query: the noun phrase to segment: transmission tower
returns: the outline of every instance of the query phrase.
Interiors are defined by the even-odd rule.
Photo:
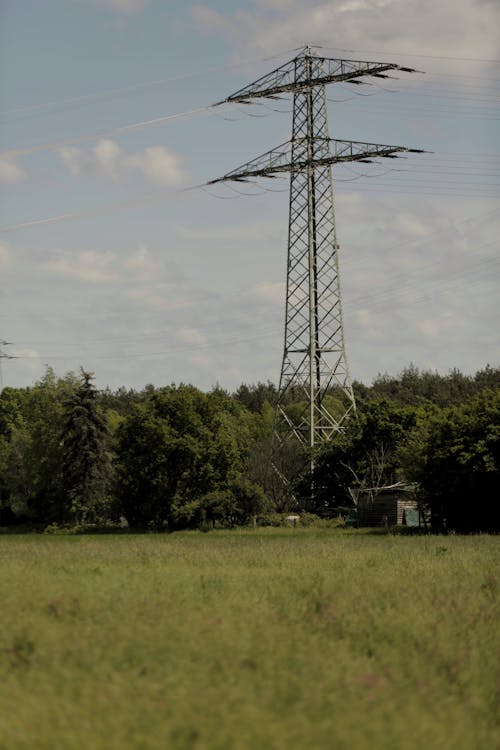
[[[7,341],[0,339],[0,393],[3,389],[3,383],[2,360],[5,359],[12,359],[16,358],[12,355],[10,355],[3,351],[3,347],[6,346],[11,345],[12,342]]]
[[[346,358],[339,277],[339,248],[336,235],[331,164],[355,161],[366,163],[379,158],[396,158],[399,152],[423,152],[419,149],[331,139],[328,130],[326,84],[340,82],[360,85],[362,77],[388,78],[387,71],[417,72],[412,69],[393,64],[327,58],[315,54],[307,46],[295,58],[218,103],[249,103],[258,98],[276,99],[286,94],[293,94],[293,120],[291,140],[207,184],[229,181],[241,182],[258,177],[273,177],[285,173],[290,173],[289,216],[284,349],[276,410],[274,436],[276,445],[281,446],[291,439],[303,444],[313,469],[316,449],[341,430],[345,422],[355,411],[355,401]],[[303,411],[286,409],[290,400],[303,402]]]

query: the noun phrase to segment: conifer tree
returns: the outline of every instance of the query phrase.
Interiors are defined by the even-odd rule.
[[[106,422],[98,407],[96,390],[92,382],[94,375],[81,369],[80,383],[67,402],[67,418],[62,433],[63,453],[63,481],[71,509],[71,515],[80,523],[90,523],[99,520],[105,512],[109,477],[110,461],[106,450],[107,436]]]

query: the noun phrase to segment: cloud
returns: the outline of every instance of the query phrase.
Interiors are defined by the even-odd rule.
[[[167,265],[156,261],[146,246],[142,244],[137,249],[125,255],[110,251],[84,250],[80,251],[54,250],[43,256],[30,256],[21,250],[16,254],[22,259],[23,268],[35,267],[38,273],[43,273],[47,276],[55,276],[96,285],[115,284],[123,284],[157,282],[169,272]],[[0,269],[2,261],[2,245],[0,245]]]
[[[207,299],[207,294],[194,288],[189,288],[185,286],[180,287],[175,283],[171,281],[155,283],[151,284],[146,287],[142,286],[130,288],[127,293],[127,297],[135,302],[139,302],[144,309],[161,310],[161,312],[193,309],[199,312],[201,304],[206,303]]]
[[[395,231],[399,231],[404,235],[410,238],[418,238],[425,237],[429,230],[425,222],[414,214],[407,212],[401,212],[392,218],[392,224]]]
[[[340,44],[345,48],[352,47],[354,52],[365,49],[390,54],[403,51],[407,54],[461,57],[498,58],[499,41],[499,4],[479,0],[442,0],[438,4],[431,0],[307,0],[274,0],[270,2],[256,2],[252,11],[237,10],[231,15],[225,15],[204,4],[196,5],[189,10],[193,20],[204,32],[222,34],[232,45],[236,57],[258,53],[275,54],[281,50],[302,46],[306,40],[317,45]],[[459,50],[456,42],[460,38]],[[325,54],[330,54],[326,46]]]
[[[441,315],[440,317],[423,317],[418,320],[415,325],[417,331],[421,333],[427,338],[443,340],[445,336],[459,333],[463,330],[465,321],[454,316]]]
[[[284,305],[286,288],[285,287],[285,282],[261,282],[253,289],[253,295],[257,300],[262,301],[281,306]]]
[[[61,147],[58,152],[61,159],[72,175],[76,176],[82,171],[83,165],[83,155],[81,151],[74,147]]]
[[[125,162],[126,157],[123,157],[120,146],[115,142],[109,139],[101,139],[92,150],[91,165],[95,167],[101,174],[114,180],[118,180],[118,173],[120,168],[120,164]]]
[[[24,367],[32,374],[39,371],[41,360],[41,354],[36,350],[32,348],[15,347],[15,357],[22,361]]]
[[[176,332],[176,337],[177,341],[183,344],[194,346],[203,346],[206,342],[206,338],[198,329],[194,328],[187,328],[182,328]]]
[[[257,242],[261,243],[263,239],[274,241],[280,241],[283,229],[283,223],[271,221],[255,221],[250,224],[246,223],[240,224],[227,224],[214,226],[182,227],[179,230],[179,235],[186,239],[207,241],[209,240],[227,243],[242,243],[247,242],[253,244]]]
[[[359,335],[363,337],[366,341],[374,343],[382,343],[386,338],[387,333],[384,329],[380,316],[372,311],[363,308],[358,310],[357,310],[354,316],[359,331]]]
[[[104,6],[115,12],[127,14],[134,14],[142,12],[149,4],[150,0],[98,0],[99,4]]]
[[[115,254],[108,252],[84,251],[80,253],[57,252],[51,258],[43,264],[43,269],[47,274],[62,276],[66,278],[71,278],[90,283],[106,283],[115,280],[116,276],[116,271],[114,267],[116,261]]]
[[[152,257],[150,252],[146,246],[141,244],[136,251],[124,260],[123,265],[124,271],[132,275],[135,280],[144,282],[157,280],[162,274],[162,269],[159,263]]]
[[[16,163],[13,157],[5,154],[0,156],[0,183],[11,183],[18,182],[26,178],[24,171]]]
[[[186,178],[181,157],[162,146],[157,147],[148,147],[140,154],[125,158],[125,168],[130,169],[137,169],[148,181],[158,185],[173,186],[181,184]]]
[[[108,139],[102,139],[89,151],[84,151],[75,147],[62,147],[58,153],[63,163],[72,175],[76,176],[84,173],[101,176],[114,181],[118,181],[128,173],[135,172],[141,174],[146,181],[159,186],[174,187],[181,185],[186,181],[187,176],[181,156],[163,146],[146,147],[143,151],[133,154],[126,154],[115,141]]]

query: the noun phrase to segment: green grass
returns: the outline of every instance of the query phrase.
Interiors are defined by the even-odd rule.
[[[131,536],[0,536],[0,750],[148,750],[155,747],[170,750],[319,750],[491,750],[499,746],[500,678],[498,659],[500,610],[499,540],[492,536],[408,537],[312,529],[268,529],[248,531]]]

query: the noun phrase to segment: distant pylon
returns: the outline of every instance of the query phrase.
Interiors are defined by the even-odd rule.
[[[307,47],[292,60],[227,98],[219,104],[234,102],[247,103],[256,98],[274,98],[293,92],[293,127],[290,141],[208,184],[230,180],[243,181],[260,176],[274,176],[284,172],[290,173],[290,191],[284,348],[274,427],[275,445],[282,446],[292,438],[304,446],[313,469],[316,449],[341,430],[356,408],[347,362],[344,339],[339,271],[339,248],[336,235],[331,164],[349,161],[369,162],[374,158],[396,158],[398,152],[421,152],[420,149],[336,140],[329,138],[325,84],[339,82],[359,84],[362,76],[385,78],[388,70],[415,71],[395,64],[334,59],[317,56]]]
[[[0,393],[3,389],[3,382],[2,359],[11,359],[16,358],[12,355],[9,355],[3,351],[3,347],[6,346],[11,345],[12,342],[6,341],[0,339]]]

